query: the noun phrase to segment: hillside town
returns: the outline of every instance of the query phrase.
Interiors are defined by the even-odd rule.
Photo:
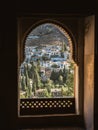
[[[42,44],[42,43],[39,45],[36,44],[32,46],[25,45],[25,58],[23,63],[21,64],[20,69],[20,83],[19,81],[20,87],[20,98],[35,98],[52,97],[57,97],[74,96],[74,89],[73,91],[74,84],[74,66],[71,62],[70,55],[70,48],[68,44],[63,40],[62,42],[60,41],[55,41],[50,44]]]

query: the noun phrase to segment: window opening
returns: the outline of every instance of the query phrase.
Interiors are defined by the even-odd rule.
[[[32,30],[27,36],[24,45],[25,43],[24,49],[25,55],[24,60],[21,64],[19,68],[19,100],[20,104],[19,108],[20,112],[19,115],[31,115],[48,114],[71,113],[75,112],[75,79],[76,81],[75,72],[75,64],[72,58],[72,52],[73,52],[71,39],[67,32],[62,28],[52,23],[45,23],[40,25],[33,29]],[[53,108],[52,112],[51,108]],[[61,110],[62,108],[62,112],[60,112]],[[43,108],[43,113],[42,111]]]

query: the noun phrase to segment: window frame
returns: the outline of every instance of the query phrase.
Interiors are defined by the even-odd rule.
[[[29,117],[25,116],[27,117],[22,116],[24,117],[19,116],[17,117],[19,120],[19,124],[21,127],[21,121],[22,123],[25,122],[27,120],[31,121],[35,119],[36,117],[39,120],[45,120],[48,116],[51,119],[56,119],[56,117],[58,118],[57,121],[60,121],[60,119],[64,122],[62,119],[67,119],[67,121],[64,121],[68,123],[71,122],[69,121],[75,118],[77,123],[79,121],[80,121],[79,124],[82,124],[80,123],[81,121],[83,125],[83,85],[81,89],[80,87],[80,85],[77,91],[77,96],[80,96],[78,97],[77,98],[77,102],[79,102],[75,104],[77,108],[75,109],[77,110],[76,113],[72,114],[57,114],[53,115],[49,114],[47,115],[35,116],[37,117],[33,116],[34,117],[30,116]],[[24,17],[20,17],[16,20],[18,20],[18,57],[21,53],[21,56],[22,56],[23,52],[21,52],[21,49],[23,49],[23,46],[19,45],[21,44],[20,40],[21,41],[23,42],[23,38],[21,36],[22,26],[21,28],[22,22],[20,21],[25,20],[27,20],[31,18],[31,19],[33,18],[35,22],[33,23],[36,23],[41,24],[41,22],[42,20],[42,23],[47,22],[45,21],[49,22],[50,21],[55,23],[56,25],[56,21],[61,21],[59,22],[58,22],[61,26],[61,23],[65,24],[64,25],[64,27],[67,20],[71,21],[72,18],[74,22],[74,18],[78,23],[78,31],[81,30],[82,29],[82,30],[82,31],[80,31],[80,35],[83,35],[83,30],[82,27],[81,29],[81,25],[83,25],[83,19],[80,18],[68,17],[65,18],[65,22],[62,22],[63,21],[64,17],[64,15],[57,16],[55,15],[54,17],[50,15],[50,17],[48,14],[48,18],[47,20],[47,15],[43,15],[39,17],[38,15],[34,15],[32,16],[26,17],[22,16]],[[83,83],[83,56],[82,58],[83,54],[83,51],[82,53],[81,51],[82,55],[81,57],[81,54],[79,54],[80,48],[80,46],[76,44],[76,42],[80,42],[82,37],[78,36],[78,40],[76,41],[74,41],[73,50],[73,54],[72,56],[74,60],[79,66],[79,72],[78,74],[77,72],[77,76],[81,77],[81,80],[79,79],[80,80],[78,86],[80,83],[80,82]],[[18,59],[18,67],[19,65],[22,61],[23,57],[21,58],[20,56]],[[72,39],[73,40],[75,40],[77,39],[73,39],[71,32],[68,29],[68,33],[69,32]],[[46,124],[42,122],[43,123],[37,123],[41,125],[42,125]],[[82,50],[83,48],[83,39],[82,41]],[[82,67],[79,62],[81,61],[82,63]],[[51,121],[50,121],[51,123],[49,124],[53,125]],[[82,72],[82,76],[80,73],[80,72]],[[18,90],[18,95],[19,93],[19,88]],[[18,101],[18,106],[19,104],[19,99]],[[30,123],[26,123],[29,124],[30,126]],[[82,104],[80,102],[81,100]],[[59,124],[61,123],[62,125],[61,121]],[[18,110],[19,112],[19,107]],[[46,123],[47,125],[47,120]],[[55,122],[54,124],[56,125]],[[40,22],[38,22],[39,20]],[[70,27],[70,24],[69,25]],[[74,51],[75,50],[77,51]]]

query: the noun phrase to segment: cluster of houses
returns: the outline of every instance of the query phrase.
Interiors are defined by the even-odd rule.
[[[37,62],[39,59],[40,67],[41,77],[42,81],[45,81],[50,78],[51,74],[54,69],[55,72],[59,72],[59,71],[64,69],[64,66],[67,70],[68,68],[69,70],[70,62],[67,61],[70,61],[70,54],[69,47],[68,45],[67,50],[62,53],[62,46],[60,45],[45,45],[41,46],[26,46],[25,49],[25,59],[23,63],[22,63],[20,68],[22,73],[24,73],[24,65],[27,64],[30,66],[32,65],[30,63],[33,61],[35,65],[39,62]],[[62,95],[61,88],[52,88],[51,91],[51,96],[54,97],[61,97]],[[44,94],[46,90],[44,89],[40,89],[36,90],[36,95],[32,96],[35,97],[33,96],[37,97],[41,97],[42,96],[43,98],[43,94]],[[32,79],[30,79],[30,85],[32,89]],[[22,95],[24,95],[24,93],[27,93],[23,91],[19,93]],[[32,93],[33,95],[33,92]]]
[[[51,88],[51,97],[62,97],[62,92],[61,88]],[[36,97],[43,97],[47,96],[45,93],[46,89],[38,89],[40,90],[36,90],[35,98]]]
[[[69,45],[67,48],[67,51],[64,51],[62,54],[61,50],[62,48],[61,44],[58,45],[51,45],[35,46],[26,46],[25,49],[25,59],[24,63],[28,63],[28,64],[33,61],[36,64],[39,59],[40,62],[41,74],[42,79],[45,80],[48,78],[50,78],[51,73],[54,69],[54,71],[59,71],[65,68],[63,67],[65,66],[67,70],[70,64],[68,62],[70,56],[70,52],[68,51],[69,49]],[[21,70],[23,67],[24,66],[21,66]]]

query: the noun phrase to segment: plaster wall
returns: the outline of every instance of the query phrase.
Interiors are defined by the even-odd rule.
[[[94,118],[93,119],[94,115],[94,16],[89,16],[91,17],[87,17],[85,20],[85,24],[86,26],[85,30],[84,47],[84,116],[86,127],[87,130],[93,130],[94,128],[93,124]]]

